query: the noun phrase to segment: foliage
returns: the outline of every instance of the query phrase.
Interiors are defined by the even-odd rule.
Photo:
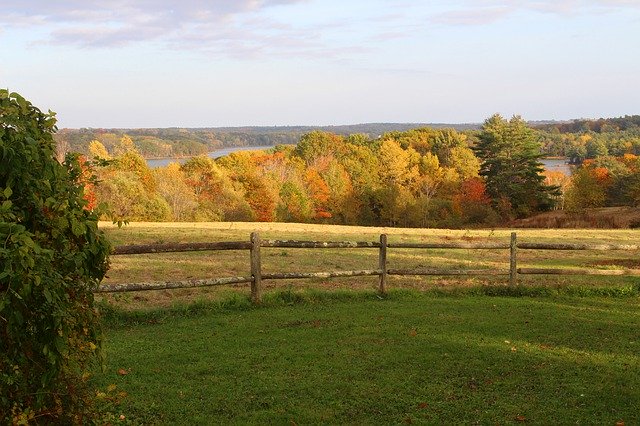
[[[296,147],[280,146],[268,151],[247,151],[235,152],[216,160],[203,156],[193,157],[180,166],[175,164],[151,171],[145,163],[132,139],[126,136],[111,142],[113,156],[98,140],[91,143],[90,151],[93,156],[102,160],[111,158],[99,172],[100,183],[96,190],[97,198],[108,205],[111,219],[119,221],[146,220],[186,220],[231,221],[237,220],[318,222],[329,223],[410,226],[462,226],[466,219],[483,222],[482,214],[458,214],[454,221],[444,216],[463,183],[478,176],[479,162],[469,147],[468,137],[451,129],[438,130],[425,128],[401,132],[385,133],[380,140],[372,140],[363,134],[344,136],[318,131],[303,135]],[[431,207],[432,201],[437,206],[449,206],[445,210]],[[487,205],[484,211],[487,218],[492,217]]]
[[[219,141],[220,134],[213,130],[161,129],[133,130],[130,135],[119,132],[78,132],[84,137],[97,136],[89,145],[89,156],[109,163],[97,173],[101,182],[94,191],[87,185],[87,193],[110,205],[111,219],[122,221],[140,220],[217,221],[284,221],[417,227],[430,226],[438,227],[493,226],[516,217],[524,217],[553,208],[581,209],[590,206],[640,205],[640,183],[636,153],[640,153],[640,131],[631,118],[611,128],[604,124],[574,133],[560,133],[559,128],[531,129],[519,116],[506,121],[497,115],[486,120],[482,132],[459,132],[453,129],[419,128],[383,133],[373,140],[366,132],[346,135],[318,130],[303,134],[301,127],[288,129],[300,136],[298,145],[281,145],[269,150],[237,152],[215,160],[204,156],[193,157],[184,164],[150,170],[142,156],[145,145],[172,138],[184,142],[193,137],[213,148]],[[577,165],[606,170],[607,179],[596,179],[590,184],[584,178],[589,172],[575,175],[572,185],[564,175],[542,172],[540,160],[542,152],[566,156]],[[243,132],[229,131],[235,136],[223,144],[242,145]],[[246,132],[262,140],[258,128],[246,128]]]
[[[42,112],[16,93],[0,90],[0,237],[3,242],[0,251],[0,423],[54,422],[59,423],[82,423],[87,396],[84,392],[88,363],[99,350],[101,341],[97,313],[93,305],[93,292],[106,272],[109,246],[103,234],[97,229],[97,214],[87,209],[84,190],[87,171],[75,155],[62,164],[56,160],[52,135],[56,130],[54,114]]]
[[[566,211],[578,211],[586,208],[603,207],[606,201],[608,183],[609,179],[606,169],[582,167],[572,175],[571,184],[565,195],[566,199],[565,204]]]
[[[536,212],[548,210],[553,207],[552,196],[557,189],[545,185],[542,170],[540,147],[533,132],[522,118],[515,116],[507,121],[497,114],[484,121],[482,131],[479,135],[479,141],[474,150],[482,162],[480,174],[486,178],[487,192],[497,208],[502,204],[504,213],[513,215],[517,217],[524,217]]]
[[[316,127],[318,126],[234,127],[204,128],[156,128],[134,129],[63,129],[54,136],[58,146],[65,152],[77,152],[87,155],[90,142],[97,140],[112,152],[123,136],[129,136],[142,156],[153,158],[188,157],[206,154],[209,151],[225,147],[260,146],[295,145],[303,135],[314,131],[329,132],[344,136],[355,135],[350,142],[356,144],[364,141],[375,144],[369,137],[376,138],[380,135],[392,131],[402,132],[421,127],[425,124],[409,123],[370,123],[366,124]],[[462,124],[454,126],[460,131],[477,128],[475,124]]]
[[[181,169],[179,163],[170,163],[168,166],[154,170],[154,177],[156,181],[158,194],[167,201],[171,209],[172,219],[175,221],[186,221],[194,218],[194,212],[198,204],[193,186],[187,185],[185,173]]]

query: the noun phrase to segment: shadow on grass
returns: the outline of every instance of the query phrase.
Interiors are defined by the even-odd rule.
[[[619,297],[575,298],[551,290],[504,288],[484,288],[451,293],[396,290],[383,297],[371,292],[321,292],[288,290],[268,293],[261,307],[254,307],[246,297],[218,303],[205,303],[119,318],[120,324],[132,326],[124,332],[113,328],[107,334],[108,372],[96,378],[96,385],[105,387],[112,383],[129,395],[112,410],[135,422],[183,424],[214,423],[338,424],[351,423],[384,424],[415,423],[507,423],[529,421],[544,424],[638,422],[637,402],[640,398],[640,361],[637,349],[638,306],[627,291],[611,293]]]

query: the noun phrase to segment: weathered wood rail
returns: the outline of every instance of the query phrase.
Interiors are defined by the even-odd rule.
[[[632,269],[544,268],[517,268],[517,250],[588,250],[599,251],[622,250],[640,250],[640,245],[632,244],[596,244],[518,243],[516,233],[512,233],[509,242],[486,242],[482,243],[460,242],[436,243],[389,243],[385,234],[381,234],[379,242],[351,242],[275,240],[262,240],[258,233],[252,233],[249,241],[153,244],[149,245],[130,245],[117,247],[113,250],[112,255],[125,255],[201,251],[230,250],[249,250],[251,275],[247,276],[176,281],[115,284],[101,286],[97,291],[102,293],[185,288],[251,283],[251,298],[256,303],[260,303],[262,296],[262,280],[268,280],[379,276],[379,292],[386,292],[388,275],[411,276],[467,276],[474,275],[497,276],[508,275],[510,285],[516,285],[518,275],[608,275],[612,276],[625,275],[640,276],[640,270]],[[340,249],[378,249],[378,269],[343,271],[313,272],[263,273],[261,265],[261,248]],[[446,269],[430,268],[408,269],[388,269],[387,253],[389,249],[462,249],[497,250],[508,249],[510,254],[509,269]]]

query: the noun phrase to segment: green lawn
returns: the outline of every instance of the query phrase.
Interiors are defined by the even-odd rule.
[[[640,423],[640,307],[638,297],[613,298],[556,296],[536,297],[443,296],[432,292],[396,291],[383,300],[372,292],[270,292],[263,307],[252,307],[238,295],[225,304],[206,302],[188,308],[114,314],[106,330],[107,371],[95,375],[94,382],[104,393],[99,396],[113,423],[123,422],[173,424],[259,423],[288,424],[343,424],[462,423],[503,424],[526,422],[541,424],[610,424],[623,420],[627,425]]]

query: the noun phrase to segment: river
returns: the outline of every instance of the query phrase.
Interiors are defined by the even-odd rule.
[[[241,151],[245,151],[266,150],[274,147],[271,146],[243,146],[241,147],[229,147],[210,152],[207,155],[211,158],[218,158],[229,154],[234,152]],[[150,159],[146,159],[147,165],[151,168],[155,168],[164,167],[173,162],[177,162],[182,164],[189,160],[190,157],[184,157],[182,158],[172,158]]]

